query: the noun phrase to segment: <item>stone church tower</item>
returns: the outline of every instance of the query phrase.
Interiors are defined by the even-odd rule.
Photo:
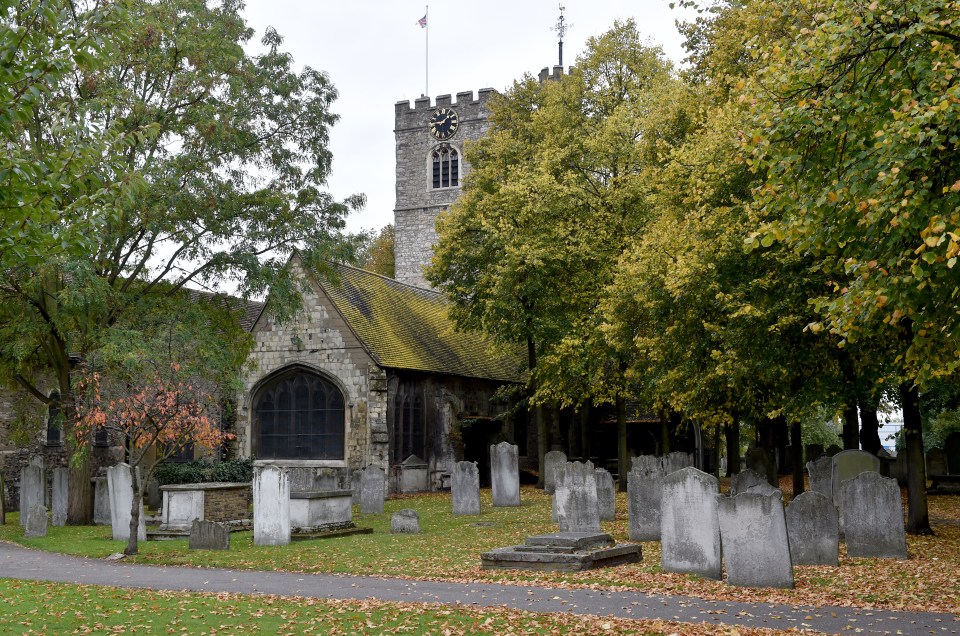
[[[496,91],[481,88],[475,101],[472,91],[458,93],[452,104],[450,95],[437,96],[435,106],[427,96],[416,99],[411,109],[409,101],[398,102],[395,107],[396,164],[395,246],[396,280],[419,287],[429,287],[423,276],[423,268],[429,262],[436,239],[435,221],[438,214],[458,198],[464,176],[468,167],[463,160],[463,143],[481,138],[489,128],[487,102]]]

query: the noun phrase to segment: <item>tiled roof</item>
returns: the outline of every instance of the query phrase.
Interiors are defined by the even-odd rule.
[[[266,303],[256,301],[248,300],[224,294],[216,294],[206,291],[187,288],[187,291],[193,299],[207,302],[214,301],[219,301],[224,303],[232,311],[236,313],[239,324],[244,331],[250,332]]]
[[[506,381],[517,381],[524,360],[517,349],[497,346],[480,333],[455,331],[453,322],[448,315],[448,301],[439,293],[407,285],[386,277],[345,265],[335,264],[338,279],[335,283],[318,275],[316,279],[350,327],[374,359],[383,367],[430,372]]]

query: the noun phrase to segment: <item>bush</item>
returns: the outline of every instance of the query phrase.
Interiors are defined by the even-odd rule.
[[[154,472],[154,477],[160,485],[217,482],[251,482],[253,477],[253,463],[251,459],[237,459],[212,463],[200,460],[182,463],[164,463],[157,466]]]

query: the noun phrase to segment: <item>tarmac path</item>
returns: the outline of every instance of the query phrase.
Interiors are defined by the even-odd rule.
[[[892,634],[960,634],[960,617],[953,614],[922,612],[905,612],[832,607],[810,607],[699,600],[691,597],[649,595],[637,592],[550,588],[533,586],[423,581],[378,577],[255,571],[141,565],[101,559],[89,559],[33,550],[0,540],[0,578],[178,591],[294,596],[318,598],[374,600],[482,607],[501,606],[541,613],[561,612],[633,619],[658,619],[694,623],[719,623],[776,629],[805,628],[829,633]]]

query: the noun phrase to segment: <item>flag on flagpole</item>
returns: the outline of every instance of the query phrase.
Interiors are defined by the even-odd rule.
[[[418,23],[421,28],[426,28],[427,24],[427,15],[425,14],[422,18],[418,20]]]

